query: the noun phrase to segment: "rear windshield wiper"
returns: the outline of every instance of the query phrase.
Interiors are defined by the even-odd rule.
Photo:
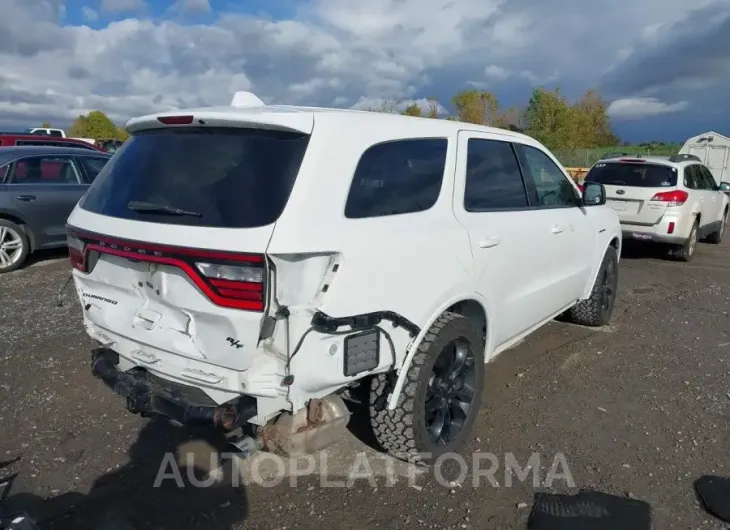
[[[141,212],[160,213],[182,216],[202,217],[202,214],[198,212],[190,211],[162,204],[142,201],[130,201],[127,206],[130,210]]]

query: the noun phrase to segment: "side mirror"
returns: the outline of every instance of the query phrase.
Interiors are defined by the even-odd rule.
[[[604,185],[596,182],[583,182],[582,189],[583,189],[582,200],[583,206],[598,206],[606,204],[606,191]]]
[[[726,182],[724,181],[720,183],[717,190],[725,192],[730,191],[730,182]]]

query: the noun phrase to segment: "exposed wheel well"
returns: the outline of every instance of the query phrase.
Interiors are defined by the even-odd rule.
[[[482,333],[483,338],[486,343],[487,327],[487,318],[483,305],[474,300],[469,299],[467,300],[463,300],[454,304],[447,309],[447,311],[459,314],[469,319]]]

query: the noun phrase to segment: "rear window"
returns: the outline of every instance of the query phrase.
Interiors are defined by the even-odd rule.
[[[80,205],[89,212],[125,219],[158,223],[233,228],[250,228],[264,226],[275,222],[283,211],[292,189],[309,141],[309,135],[290,132],[255,129],[199,128],[190,127],[150,130],[137,133],[124,143],[99,173]],[[128,206],[132,200],[193,212],[199,215],[177,215],[148,211],[133,211]]]
[[[585,177],[585,181],[600,183],[606,185],[616,185],[630,187],[673,187],[677,185],[677,171],[673,167],[642,162],[633,163],[623,162],[610,162],[596,164]]]

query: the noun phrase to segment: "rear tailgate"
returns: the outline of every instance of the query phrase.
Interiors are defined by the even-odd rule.
[[[630,224],[653,225],[659,222],[672,202],[661,200],[662,195],[656,195],[675,191],[677,184],[677,170],[671,166],[653,163],[639,159],[628,159],[612,162],[604,162],[596,164],[587,175],[585,180],[602,183],[605,187],[607,196],[607,205],[615,210],[621,222]]]
[[[141,363],[154,364],[157,350],[237,370],[247,369],[252,361],[251,349],[256,348],[266,307],[267,279],[265,253],[278,218],[286,204],[309,141],[309,135],[287,131],[214,127],[177,127],[141,131],[132,136],[107,163],[69,219],[69,245],[76,281],[89,321],[110,335],[129,339],[140,346],[131,356]]]

